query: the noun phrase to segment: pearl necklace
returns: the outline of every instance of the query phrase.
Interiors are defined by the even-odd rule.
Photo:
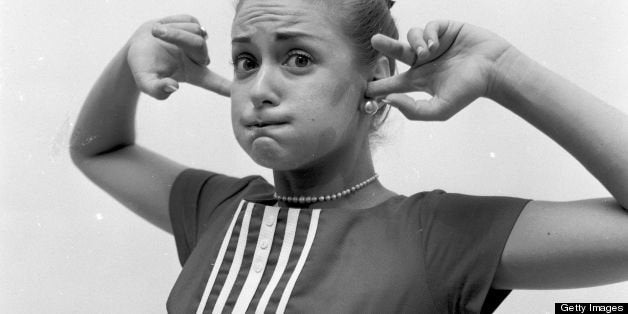
[[[335,200],[353,193],[361,189],[376,180],[379,174],[376,174],[362,182],[355,185],[342,191],[337,193],[320,196],[282,196],[274,193],[273,197],[280,201],[289,203],[308,204],[319,202],[323,202],[328,201]]]

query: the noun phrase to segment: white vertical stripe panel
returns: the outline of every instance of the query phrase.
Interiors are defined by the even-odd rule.
[[[281,248],[277,263],[272,276],[261,297],[255,312],[257,314],[263,314],[271,297],[285,270],[287,265],[295,237],[300,209],[294,208],[290,208],[288,212],[287,221]]]
[[[200,302],[196,312],[198,314],[202,314],[204,308],[217,276],[219,270],[223,261],[231,236],[232,232],[242,208],[244,205],[245,201],[241,201],[236,211],[224,238],[216,260],[212,269],[210,276],[206,285]]]
[[[312,214],[308,232],[306,239],[303,250],[295,268],[295,269],[290,278],[283,293],[277,309],[277,313],[284,313],[286,306],[291,294],[297,279],[304,265],[307,258],[313,242],[315,236],[319,218],[320,214],[320,209],[316,209],[312,210]]]
[[[257,289],[260,282],[266,266],[271,248],[274,236],[277,218],[280,208],[277,207],[265,206],[264,213],[257,243],[251,266],[249,272],[233,309],[233,313],[245,313]],[[272,224],[268,226],[271,222]]]
[[[240,230],[239,238],[232,263],[227,277],[213,309],[213,313],[222,313],[227,300],[235,282],[241,266],[248,236],[248,232],[252,209],[254,204],[249,202],[245,212]]]

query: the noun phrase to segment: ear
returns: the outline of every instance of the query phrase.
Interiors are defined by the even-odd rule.
[[[389,60],[388,58],[384,56],[380,56],[377,60],[373,68],[372,67],[372,72],[371,74],[372,80],[379,80],[390,77],[391,75],[390,65]]]

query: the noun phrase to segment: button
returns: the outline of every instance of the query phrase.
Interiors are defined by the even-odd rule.
[[[260,243],[260,247],[263,249],[267,249],[269,245],[269,241],[265,239],[262,239]]]
[[[270,218],[266,220],[266,224],[268,227],[272,227],[273,226],[275,222],[274,217],[272,218]]]
[[[260,273],[263,269],[263,265],[260,263],[256,263],[254,266],[254,268],[255,272]]]

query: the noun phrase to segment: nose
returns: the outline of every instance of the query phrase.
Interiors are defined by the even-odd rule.
[[[250,92],[252,102],[255,108],[260,108],[266,106],[275,106],[279,104],[277,92],[278,88],[277,84],[279,79],[273,67],[269,65],[262,65],[258,70],[253,81]]]

